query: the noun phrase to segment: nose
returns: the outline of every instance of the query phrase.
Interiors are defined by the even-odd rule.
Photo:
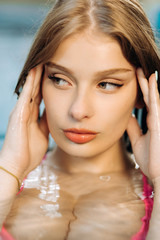
[[[72,100],[72,102],[69,111],[69,115],[74,119],[78,121],[80,121],[84,119],[91,118],[93,115],[93,109],[92,105],[93,101],[91,99],[93,98],[90,95],[84,92],[80,94],[76,93]]]

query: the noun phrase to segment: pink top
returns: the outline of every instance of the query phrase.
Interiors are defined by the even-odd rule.
[[[149,222],[150,220],[153,207],[153,195],[152,197],[153,190],[151,186],[149,184],[146,176],[143,173],[143,195],[144,199],[143,200],[145,204],[145,215],[142,219],[142,224],[141,228],[139,232],[133,236],[131,240],[145,240],[149,227]]]
[[[149,222],[150,220],[153,207],[153,198],[152,194],[153,190],[151,186],[149,184],[146,176],[143,173],[143,195],[144,199],[143,199],[145,206],[145,215],[142,219],[142,225],[140,231],[131,238],[131,240],[145,240],[149,227]],[[0,233],[0,240],[15,240],[6,230],[3,225],[2,230]],[[23,190],[23,187],[22,187],[19,193],[18,194]]]

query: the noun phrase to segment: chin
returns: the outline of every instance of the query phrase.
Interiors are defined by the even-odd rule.
[[[67,144],[61,144],[63,143],[59,144],[57,142],[57,145],[61,151],[68,155],[69,155],[76,158],[92,158],[100,154],[105,151],[102,149],[96,149],[95,144],[94,145],[90,143],[80,144],[73,143]],[[106,147],[105,150],[106,152]],[[97,144],[96,145],[97,147]]]

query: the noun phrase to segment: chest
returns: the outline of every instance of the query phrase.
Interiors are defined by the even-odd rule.
[[[95,239],[123,240],[128,239],[141,228],[141,218],[145,215],[143,202],[137,195],[138,191],[141,192],[141,183],[134,188],[130,181],[126,181],[126,179],[119,176],[114,177],[112,174],[100,176],[84,174],[76,176],[58,175],[54,176],[51,174],[47,175],[46,179],[43,174],[36,181],[34,176],[30,177],[23,192],[17,197],[13,205],[12,210],[6,222],[6,227],[15,239],[27,240],[28,239],[66,240]]]

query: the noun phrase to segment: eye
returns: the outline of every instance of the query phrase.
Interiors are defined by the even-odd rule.
[[[57,86],[62,87],[66,87],[71,85],[68,81],[63,79],[64,78],[57,77],[53,75],[54,76],[50,75],[47,77],[51,80],[52,80],[53,83]]]
[[[108,82],[100,82],[98,85],[99,88],[109,91],[113,91],[117,89],[118,88],[122,87],[123,85],[124,84],[120,84]]]

